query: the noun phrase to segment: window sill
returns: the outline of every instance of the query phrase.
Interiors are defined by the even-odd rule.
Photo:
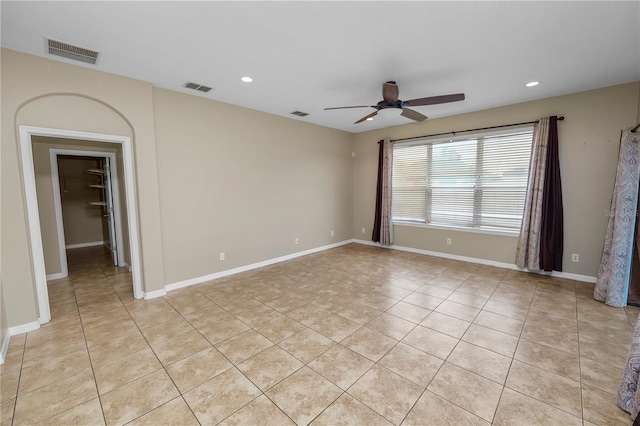
[[[504,236],[513,237],[517,238],[519,235],[519,231],[490,230],[484,229],[477,229],[462,227],[451,226],[441,225],[425,224],[412,222],[398,221],[393,221],[392,224],[396,226],[402,226],[424,228],[432,229],[449,230],[461,232],[484,234]]]

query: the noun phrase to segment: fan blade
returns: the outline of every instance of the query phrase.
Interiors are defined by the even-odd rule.
[[[421,122],[427,119],[427,116],[424,115],[414,110],[405,107],[402,111],[401,115],[417,122]]]
[[[398,88],[397,84],[393,81],[389,81],[384,83],[383,84],[383,88],[382,92],[384,101],[389,102],[395,103],[398,99]]]
[[[369,118],[374,117],[377,113],[378,112],[377,110],[370,114],[369,114],[366,116],[355,122],[354,124],[357,124],[367,120]]]
[[[324,108],[324,110],[332,110],[341,109],[358,108],[366,108],[364,107],[376,108],[375,106],[365,105],[361,106],[352,106],[338,107]]]
[[[465,95],[461,93],[462,94],[453,94],[438,96],[428,97],[415,99],[403,102],[405,106],[418,106],[429,105],[461,101],[465,99]]]

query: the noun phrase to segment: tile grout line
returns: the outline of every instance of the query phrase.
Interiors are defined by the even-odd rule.
[[[93,364],[93,360],[90,354],[89,349],[89,345],[87,341],[85,330],[85,326],[82,320],[82,316],[79,311],[80,320],[82,327],[84,340],[92,371],[92,374],[100,407],[102,412],[103,418],[105,425],[107,425],[106,413],[104,409],[100,392],[98,387],[97,380],[95,376],[95,370]],[[75,291],[75,284],[74,286],[74,294],[76,298],[76,303],[78,303],[77,295]],[[80,312],[80,306],[78,305],[78,309]]]
[[[514,350],[507,373],[505,377],[501,392],[491,421],[492,425],[497,414],[500,403],[504,394],[505,389],[507,389],[507,383],[514,361],[515,361],[518,348],[520,345],[522,335],[526,324],[526,320],[531,310],[531,306],[533,302],[535,295],[535,291],[537,288],[537,283],[535,287],[532,299],[527,308],[527,312],[523,321],[522,327],[518,336],[518,341]],[[504,280],[504,277],[501,281],[501,284]]]
[[[85,343],[87,347],[87,352],[89,356],[91,365],[92,367],[92,372],[96,388],[97,396],[98,394],[98,399],[103,416],[103,419],[105,423],[105,425],[109,423],[107,423],[106,415],[103,404],[102,399],[102,397],[99,391],[97,380],[95,376],[95,370],[93,366],[93,361],[90,354],[88,342],[86,340],[86,336],[84,326],[83,324],[83,334],[85,338]]]
[[[95,378],[95,374],[86,338],[85,330],[84,325],[82,321],[82,317],[80,313],[80,308],[77,297],[75,286],[73,279],[70,279],[72,288],[73,290],[75,303],[82,330],[85,349],[87,356],[89,359],[90,366],[93,379],[93,383],[95,387],[98,400],[103,415],[103,419],[106,425],[106,419],[104,415],[104,411],[102,407],[102,403]],[[83,404],[92,399],[89,399],[60,412],[54,414],[44,419],[41,419],[40,422],[55,417],[71,410]],[[25,352],[26,350],[26,339],[25,341]],[[69,378],[65,378],[64,380]],[[45,387],[49,385],[43,386]],[[34,389],[34,391],[38,389]]]
[[[586,420],[585,417],[585,411],[584,396],[582,376],[582,354],[580,348],[581,344],[580,333],[578,303],[578,299],[576,296],[576,302],[575,306],[576,312],[576,327],[577,335],[578,357],[579,386],[580,394],[581,412],[581,416],[582,424],[584,425]],[[574,282],[574,295],[576,294],[575,281]]]
[[[180,390],[172,377],[167,370],[167,366],[159,359],[158,355],[143,332],[139,325],[132,316],[131,313],[123,303],[123,305],[127,313],[135,325],[138,331],[153,354],[160,364],[161,368],[143,375],[129,382],[108,391],[110,392],[136,380],[146,377],[157,372],[158,371],[163,370],[178,393],[178,397],[172,398],[164,403],[134,418],[127,421],[127,423],[132,422],[178,398],[182,399],[196,420],[198,419],[191,407],[184,398],[184,394]],[[175,307],[165,300],[168,305],[181,316],[183,315],[175,309]],[[139,352],[145,349],[143,349],[136,352]],[[182,359],[174,361],[177,362]],[[182,317],[187,321],[186,318]]]
[[[458,341],[454,347],[451,351],[447,356],[438,370],[431,380],[429,386],[433,380],[437,375],[448,360],[451,355],[455,350],[459,344],[463,341],[464,333],[458,340]],[[443,396],[433,393],[443,399],[467,412],[476,417],[481,418],[481,417],[456,403],[450,400]],[[470,322],[470,326],[465,330],[465,334],[469,327],[475,323],[473,322],[477,317],[482,310],[481,308],[479,313],[474,317],[473,321]],[[488,301],[495,292],[500,285],[496,286],[487,300]],[[458,367],[473,374],[475,374],[481,377],[485,377],[466,369],[462,367]],[[489,423],[492,423],[497,409],[497,404],[493,414],[492,419]],[[456,289],[456,290],[465,283],[468,279],[468,278],[462,282]],[[501,391],[501,395],[498,401],[498,405],[502,395]],[[426,389],[425,387],[425,392],[428,391],[428,385]],[[502,392],[504,389],[504,384],[502,387]],[[486,304],[486,301],[483,306],[483,308]],[[450,364],[458,366],[452,363]],[[506,383],[506,377],[505,380]]]
[[[405,415],[400,423],[404,422],[425,393],[428,392],[432,393],[437,396],[454,405],[458,407],[468,413],[478,418],[482,418],[477,415],[476,414],[471,412],[465,408],[446,398],[440,395],[434,393],[428,390],[428,388],[440,371],[447,361],[450,356],[455,350],[456,347],[462,342],[462,338],[463,336],[459,337],[461,338],[457,338],[458,341],[447,356],[443,361],[425,387],[418,398],[414,403],[407,413]],[[435,309],[443,303],[461,286],[468,280],[468,278],[464,280],[454,289],[453,289],[452,293],[444,299],[429,313],[425,319],[429,317],[433,312],[437,312]],[[441,275],[442,273],[441,274],[435,277],[434,278],[434,279]],[[450,316],[451,315],[443,314],[444,315]],[[452,316],[450,317],[460,319]],[[471,373],[476,374],[478,373],[471,372]],[[492,293],[495,292],[495,288]],[[470,322],[470,325],[474,323]],[[440,332],[437,330],[433,330],[438,332]],[[468,372],[469,370],[464,369]],[[475,315],[477,316],[479,313]],[[421,349],[415,348],[419,350]],[[488,298],[487,301],[489,300]],[[474,319],[475,321],[475,316]],[[446,333],[441,333],[444,334]]]
[[[18,384],[16,390],[15,401],[13,406],[12,415],[12,425],[15,424],[15,417],[16,411],[18,404],[18,400],[20,387],[20,383],[22,378],[22,371],[24,363],[24,358],[26,351],[26,336],[22,355],[20,365],[20,369],[18,375]]]
[[[527,394],[515,389],[507,388],[510,390],[524,396],[535,400],[545,405],[550,407],[561,411],[573,417],[578,418],[574,414],[568,411],[563,408],[557,407],[535,397]],[[523,361],[517,360],[517,361],[532,367],[558,376],[567,379],[574,381],[574,380],[543,368]],[[521,335],[524,330],[524,325],[526,325],[526,319],[528,318],[531,311],[531,307],[533,303],[533,298],[532,302],[529,307]],[[553,347],[533,341],[530,342],[553,349]],[[517,347],[514,353],[513,361],[516,361],[515,356],[517,352]],[[520,346],[520,342],[523,340],[520,336],[518,343],[518,347]],[[581,414],[580,421],[585,422],[583,417]],[[566,352],[559,349],[555,349],[562,352]],[[577,312],[576,314],[576,322],[577,320]],[[505,381],[505,389],[507,387]],[[529,340],[523,339],[527,342]],[[582,400],[582,394],[581,396],[581,402]],[[574,285],[575,287],[575,280]],[[537,290],[537,283],[536,288]]]

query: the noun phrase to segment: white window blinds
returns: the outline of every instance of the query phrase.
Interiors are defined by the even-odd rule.
[[[498,230],[516,232],[520,229],[525,198],[531,150],[533,127],[498,133],[478,134],[455,139],[416,142],[395,145],[393,165],[393,220],[398,221],[491,230]]]

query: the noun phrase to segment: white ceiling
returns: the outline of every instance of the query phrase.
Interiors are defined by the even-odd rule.
[[[462,2],[306,2],[15,2],[1,1],[1,45],[8,48],[150,82],[157,86],[351,132],[357,132],[412,122],[404,117],[351,124],[373,110],[369,108],[323,111],[324,106],[374,105],[382,98],[381,87],[386,80],[397,80],[402,100],[453,93],[465,92],[467,100],[444,105],[415,107],[419,112],[434,118],[640,80],[640,2],[486,2],[482,1]],[[97,65],[85,65],[45,54],[45,37],[96,50],[102,53]],[[188,80],[215,88],[204,95],[180,87]],[[311,114],[303,119],[289,115],[295,109]],[[526,88],[525,84],[533,79],[542,82],[538,87]],[[256,80],[249,84],[239,81],[247,74]]]

